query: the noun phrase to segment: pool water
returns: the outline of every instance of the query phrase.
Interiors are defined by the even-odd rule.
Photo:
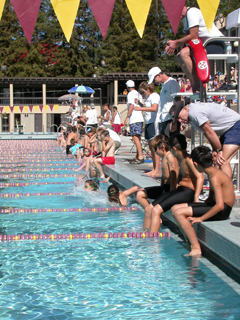
[[[195,259],[184,256],[188,251],[177,236],[173,234],[171,238],[138,238],[98,239],[5,241],[0,243],[0,319],[159,319],[195,319],[240,319],[239,300],[239,285],[215,268],[205,258]],[[120,212],[64,212],[1,214],[0,234],[58,234],[141,231],[143,218],[143,213],[140,209],[135,211],[124,210]],[[100,184],[101,191],[95,192],[84,192],[83,185],[77,186],[73,183],[66,185],[33,185],[18,187],[0,188],[1,193],[70,192],[68,196],[40,196],[13,198],[1,198],[1,206],[23,208],[41,208],[108,207],[106,192],[108,185],[104,183]],[[28,180],[36,182],[74,182],[77,178],[67,177]],[[163,226],[165,232],[170,230]],[[66,159],[66,163],[73,161]]]

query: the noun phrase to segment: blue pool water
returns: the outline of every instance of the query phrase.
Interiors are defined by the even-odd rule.
[[[240,319],[238,285],[219,271],[217,277],[215,270],[206,259],[194,259],[183,256],[189,251],[182,245],[182,241],[173,235],[170,239],[166,238],[127,239],[90,239],[4,242],[0,243],[0,319],[149,319],[187,319],[191,320],[210,319]],[[103,212],[25,213],[6,215],[0,215],[0,234],[88,233],[141,231],[143,216],[142,210],[117,212]],[[82,185],[77,187],[73,184],[65,185],[53,185],[14,187],[1,189],[1,193],[52,192],[71,192],[69,196],[54,196],[11,198],[1,198],[1,206],[11,206],[19,208],[43,208],[104,207],[108,206],[106,195],[107,184],[101,184],[101,190],[96,193],[85,192]],[[76,178],[62,178],[36,179],[33,181],[75,181]]]

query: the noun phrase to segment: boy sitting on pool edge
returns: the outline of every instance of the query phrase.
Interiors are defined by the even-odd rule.
[[[192,150],[191,156],[195,166],[199,173],[206,173],[208,177],[210,185],[209,196],[205,203],[184,203],[173,206],[171,210],[173,215],[185,237],[190,241],[191,249],[189,256],[202,256],[201,248],[194,230],[193,224],[205,221],[216,221],[228,219],[235,201],[235,196],[233,183],[227,174],[213,166],[212,154],[210,149],[208,147],[200,146]]]

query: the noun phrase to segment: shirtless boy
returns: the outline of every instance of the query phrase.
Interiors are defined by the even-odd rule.
[[[193,224],[205,221],[215,221],[228,219],[235,201],[235,196],[233,184],[228,175],[221,170],[213,167],[212,154],[208,147],[200,146],[192,150],[191,156],[196,168],[200,173],[205,172],[208,177],[210,185],[209,196],[205,203],[184,203],[176,205],[172,207],[172,213],[184,235],[190,241],[191,249],[189,256],[201,256],[201,248],[194,230],[192,226]]]
[[[71,142],[72,139],[74,139],[77,144],[78,140],[77,129],[76,127],[73,127],[71,132],[68,134],[66,144],[66,152],[67,156],[71,156],[70,148],[72,147]]]
[[[150,232],[158,232],[161,224],[161,220],[160,217],[163,212],[170,210],[173,205],[182,203],[195,202],[199,202],[198,198],[202,189],[204,179],[203,174],[198,172],[194,165],[192,160],[190,156],[186,150],[187,144],[185,136],[179,134],[175,134],[169,138],[169,143],[170,150],[174,156],[178,159],[179,163],[179,168],[178,187],[174,190],[164,194],[157,198],[152,204],[153,207],[151,211],[145,209],[145,216],[148,216],[149,220],[147,220],[152,222],[144,227],[149,228],[150,226]]]
[[[165,193],[176,189],[177,179],[179,168],[177,160],[172,154],[169,149],[167,141],[163,139],[163,135],[159,135],[153,138],[151,142],[151,146],[155,152],[162,160],[161,166],[162,170],[161,185],[159,186],[147,187],[138,191],[136,197],[137,201],[148,211],[151,211],[153,207],[151,203],[148,202],[147,198],[154,199],[154,200],[160,196]],[[151,221],[151,216],[145,215],[144,219],[143,228],[145,229],[150,227]]]
[[[90,162],[94,165],[92,166],[96,166],[100,173],[100,178],[105,178],[104,171],[103,173],[102,165],[113,164],[115,164],[115,159],[114,155],[115,151],[115,144],[114,140],[110,138],[109,132],[106,130],[105,129],[102,133],[101,137],[102,139],[102,156],[104,157],[95,158]]]

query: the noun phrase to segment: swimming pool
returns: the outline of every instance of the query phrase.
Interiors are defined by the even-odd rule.
[[[55,240],[25,240],[1,242],[0,293],[1,297],[0,308],[0,319],[167,319],[239,319],[239,286],[205,259],[195,259],[184,257],[188,251],[177,236],[173,234],[171,238],[126,238]],[[141,231],[143,215],[141,210],[113,212],[106,211],[44,212],[34,212],[11,214],[1,214],[1,234],[61,234],[125,232]],[[8,178],[7,183],[36,183],[29,185],[5,187],[1,189],[1,194],[10,194],[68,192],[68,195],[51,195],[8,197],[1,198],[1,206],[19,208],[66,208],[109,207],[105,193],[108,184],[101,184],[101,191],[97,193],[84,192],[83,186],[75,186],[76,177],[56,177]],[[75,174],[63,167],[61,174]],[[58,182],[58,184],[35,185],[37,183],[48,183]],[[64,163],[71,163],[74,161],[66,159]],[[68,184],[60,184],[60,182],[73,182]],[[51,148],[59,154],[59,149]],[[164,227],[165,232],[170,231]],[[50,170],[47,174],[53,174]],[[60,174],[57,170],[54,174]]]

